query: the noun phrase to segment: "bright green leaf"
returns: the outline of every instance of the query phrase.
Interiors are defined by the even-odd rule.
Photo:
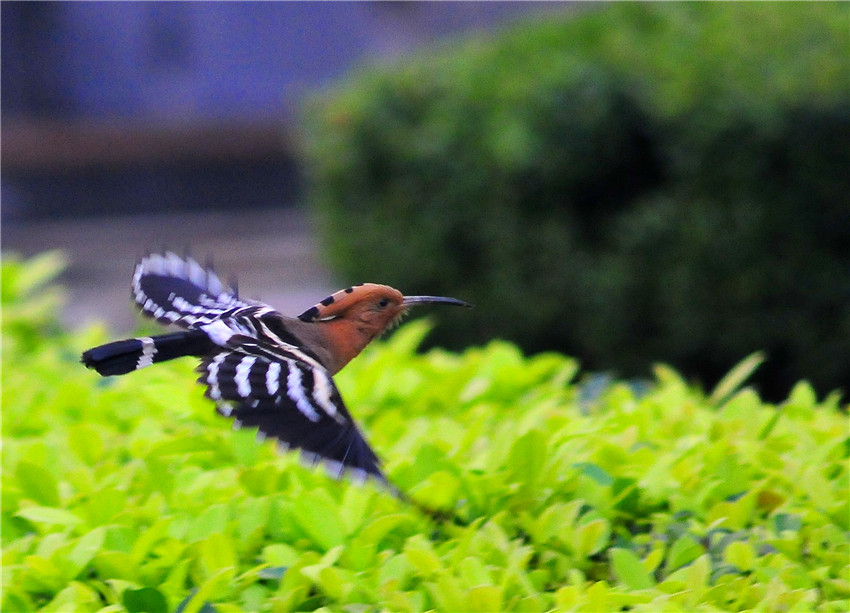
[[[575,546],[576,552],[580,557],[584,558],[596,553],[602,549],[606,544],[610,535],[611,528],[609,522],[603,519],[595,519],[579,527],[576,531],[577,542]]]
[[[70,611],[87,611],[99,609],[102,603],[101,597],[93,588],[78,581],[71,582],[54,597],[42,610],[63,612]]]
[[[24,494],[45,507],[60,507],[60,501],[57,482],[53,474],[41,465],[23,460],[17,464],[14,474]]]
[[[765,355],[761,352],[757,352],[748,356],[727,373],[715,387],[709,398],[709,402],[715,406],[719,406],[734,394],[741,386],[765,360]]]
[[[68,555],[68,561],[72,564],[76,575],[84,569],[103,546],[106,533],[104,527],[98,527],[79,538],[74,546]]]
[[[613,571],[618,580],[631,589],[638,590],[652,588],[656,583],[643,566],[640,559],[630,550],[619,548],[612,548],[609,553]]]
[[[411,494],[417,502],[435,510],[448,509],[454,507],[459,487],[458,479],[450,473],[445,471],[436,471],[429,475],[419,484],[411,490]]]
[[[424,578],[428,578],[436,574],[442,567],[442,563],[429,542],[417,535],[408,539],[404,547],[404,553],[411,566]]]
[[[16,516],[21,517],[35,523],[42,523],[48,525],[53,525],[72,526],[80,524],[84,521],[69,511],[63,509],[37,506],[30,506],[21,509],[15,513]]]
[[[685,574],[688,588],[698,595],[708,584],[712,567],[710,558],[708,554],[704,554],[699,557],[685,570]]]
[[[512,446],[507,458],[506,465],[514,478],[528,488],[533,488],[537,482],[542,472],[547,454],[547,445],[544,436],[536,430],[531,430],[518,438]]]
[[[230,519],[230,511],[227,505],[223,504],[213,504],[204,510],[198,517],[193,519],[186,534],[186,540],[190,542],[204,539],[211,535],[224,532]]]
[[[668,573],[690,563],[704,553],[704,549],[689,536],[685,535],[675,541],[671,546],[667,553],[666,572]]]
[[[104,448],[102,438],[98,430],[89,424],[81,423],[83,424],[75,424],[69,428],[68,435],[69,446],[74,453],[88,465],[92,466],[103,456]]]
[[[725,549],[723,555],[725,561],[742,571],[748,571],[752,569],[756,558],[755,553],[750,545],[744,542],[736,541],[729,544]]]
[[[231,577],[235,575],[237,563],[237,556],[233,542],[229,536],[219,533],[213,533],[206,539],[200,543],[200,562],[203,569],[205,578],[211,577],[223,571],[230,574]]]
[[[488,613],[503,610],[504,589],[500,586],[482,584],[469,588],[466,592],[464,611]]]
[[[344,526],[337,510],[336,505],[324,491],[318,490],[303,493],[292,507],[291,512],[296,522],[313,541],[326,551],[343,544],[345,536]]]
[[[288,545],[281,543],[274,543],[263,548],[262,559],[271,566],[276,567],[290,567],[298,560],[298,553],[296,549]]]

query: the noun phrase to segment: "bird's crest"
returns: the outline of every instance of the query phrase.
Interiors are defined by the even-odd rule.
[[[299,315],[299,319],[306,322],[312,322],[332,319],[340,315],[353,305],[363,301],[373,295],[377,298],[385,296],[392,297],[400,305],[403,297],[399,291],[385,285],[370,283],[366,283],[348,287],[338,291],[325,298]]]

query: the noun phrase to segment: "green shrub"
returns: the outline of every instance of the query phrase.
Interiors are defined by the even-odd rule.
[[[338,482],[301,467],[293,454],[277,455],[270,441],[259,445],[250,431],[232,431],[194,383],[193,359],[166,363],[123,377],[103,380],[78,364],[79,351],[109,337],[99,327],[70,334],[52,324],[49,335],[31,334],[51,320],[21,306],[45,299],[32,289],[44,280],[45,257],[29,268],[3,258],[2,479],[1,485],[2,611],[220,611],[362,610],[437,611],[648,611],[671,610],[846,611],[850,606],[850,526],[847,415],[835,395],[819,401],[809,385],[801,382],[780,406],[765,404],[743,382],[759,362],[759,355],[745,360],[707,397],[669,368],[657,366],[655,383],[641,391],[617,381],[576,384],[576,362],[554,353],[525,357],[511,344],[499,341],[459,353],[415,351],[429,327],[422,320],[402,327],[388,342],[374,344],[337,377],[342,393],[386,464],[388,476],[422,503],[456,511],[462,522],[439,525],[375,487]]]
[[[443,321],[434,338],[454,348],[496,337],[512,339],[529,351],[556,349],[576,355],[591,369],[617,369],[625,375],[642,375],[650,360],[663,359],[713,382],[741,355],[765,349],[770,359],[761,373],[763,387],[778,397],[804,375],[825,391],[850,381],[847,347],[850,336],[850,64],[848,58],[850,6],[835,4],[752,4],[612,5],[427,53],[385,70],[367,72],[309,106],[306,115],[311,204],[320,216],[326,256],[344,283],[371,280],[392,284],[407,292],[457,295],[480,305],[472,321]]]

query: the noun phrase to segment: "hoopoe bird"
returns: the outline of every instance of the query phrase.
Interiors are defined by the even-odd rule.
[[[323,463],[332,477],[340,478],[344,475],[360,482],[372,477],[403,498],[382,472],[381,464],[348,411],[332,378],[373,340],[394,325],[410,307],[429,303],[472,306],[455,298],[431,296],[406,296],[390,286],[368,283],[339,290],[295,317],[287,317],[264,303],[240,298],[236,290],[222,282],[212,269],[203,267],[191,258],[169,253],[145,256],[136,266],[132,282],[132,298],[143,315],[184,330],[167,334],[116,341],[83,352],[81,362],[103,376],[121,375],[161,362],[185,356],[200,357],[198,382],[206,386],[205,395],[216,403],[217,413],[233,419],[234,427],[257,427],[259,440],[275,438],[280,449],[298,448],[304,461],[312,465]]]

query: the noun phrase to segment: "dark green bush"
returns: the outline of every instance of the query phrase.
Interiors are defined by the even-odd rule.
[[[513,339],[529,350],[558,349],[576,354],[589,366],[640,376],[653,360],[663,360],[711,381],[750,351],[765,349],[770,357],[761,382],[768,392],[784,392],[796,378],[808,378],[824,389],[850,381],[850,71],[850,5],[794,4],[614,5],[437,50],[381,71],[366,72],[310,106],[306,115],[311,204],[319,211],[328,258],[344,283],[367,280],[391,283],[406,292],[453,294],[479,304],[474,318],[441,322],[439,342],[455,347],[497,336]]]

